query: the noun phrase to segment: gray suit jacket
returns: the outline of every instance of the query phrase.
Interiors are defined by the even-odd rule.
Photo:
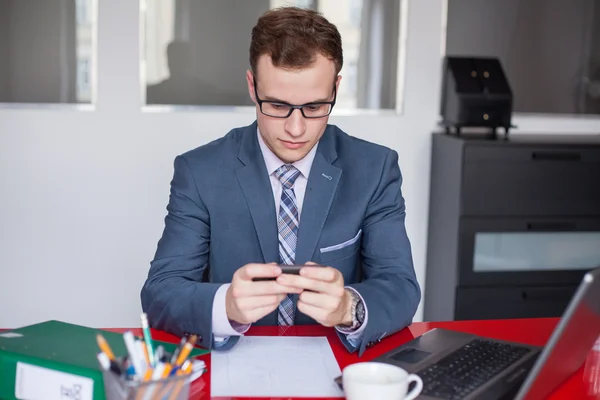
[[[176,157],[164,231],[160,240],[146,281],[141,292],[142,308],[148,315],[151,326],[179,335],[193,333],[201,336],[201,345],[210,348],[214,345],[212,334],[212,308],[215,294],[220,284],[230,282],[235,271],[247,263],[279,262],[276,210],[268,175],[256,134],[257,126],[255,121],[251,126],[234,129],[224,137]],[[361,356],[366,347],[410,324],[420,300],[421,292],[415,276],[410,245],[405,229],[405,206],[401,191],[401,175],[396,151],[349,136],[335,126],[329,124],[319,143],[307,184],[297,242],[296,265],[311,261],[336,268],[342,272],[345,284],[355,288],[364,299],[370,317],[357,350]],[[277,325],[277,311],[257,321],[256,325]],[[315,320],[297,311],[295,324],[315,324]],[[338,335],[350,352],[356,349],[345,340],[345,335]],[[235,344],[235,337],[230,339],[228,346]]]

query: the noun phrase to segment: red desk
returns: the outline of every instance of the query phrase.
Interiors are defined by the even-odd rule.
[[[349,354],[339,340],[333,330],[320,326],[299,326],[290,328],[285,335],[298,336],[326,336],[330,344],[341,369],[350,364],[360,361],[368,361],[424,333],[433,328],[438,327],[471,333],[489,337],[525,343],[538,346],[545,345],[559,319],[543,319],[501,320],[416,323],[395,334],[384,339],[379,343],[365,352],[361,359],[355,354]],[[556,390],[550,399],[587,399],[586,394],[582,368]],[[210,399],[210,355],[200,356],[207,363],[208,372],[192,384],[190,400]],[[258,336],[277,336],[277,327],[252,327],[247,334]],[[178,342],[178,338],[160,331],[153,331],[153,337],[159,340]],[[123,331],[123,329],[109,329],[115,331]],[[133,331],[141,335],[141,330]]]

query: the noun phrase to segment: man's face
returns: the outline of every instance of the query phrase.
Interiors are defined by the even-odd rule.
[[[272,64],[270,56],[263,55],[258,59],[256,83],[257,92],[259,100],[267,100],[296,105],[324,101],[332,101],[334,97],[334,82],[337,90],[341,76],[334,79],[336,70],[333,62],[322,55],[318,55],[313,65],[303,70],[288,70],[276,67]],[[283,161],[287,163],[292,163],[304,158],[307,154],[320,139],[325,130],[329,117],[313,118],[305,118],[299,109],[295,109],[288,118],[278,118],[265,115],[261,112],[255,96],[253,75],[249,70],[246,75],[250,96],[256,105],[258,126],[263,139],[269,149]]]

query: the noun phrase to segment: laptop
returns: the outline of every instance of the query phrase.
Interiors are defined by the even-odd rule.
[[[421,377],[424,385],[419,398],[432,400],[445,399],[484,399],[488,400],[501,399],[533,400],[544,399],[558,386],[582,366],[600,333],[600,267],[586,273],[549,340],[544,348],[505,341],[444,329],[434,329],[373,360],[396,365]]]

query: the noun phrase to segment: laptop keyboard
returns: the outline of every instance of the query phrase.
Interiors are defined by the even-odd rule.
[[[475,339],[467,344],[448,355],[429,367],[416,373],[423,379],[423,389],[422,394],[443,399],[461,399],[517,361],[529,352],[529,348],[480,339]]]

